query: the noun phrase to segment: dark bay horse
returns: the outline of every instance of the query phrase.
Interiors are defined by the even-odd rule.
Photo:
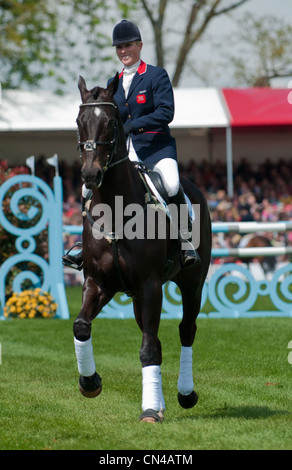
[[[198,396],[193,389],[192,366],[192,348],[196,331],[196,321],[200,308],[202,290],[209,267],[211,252],[211,226],[207,203],[202,193],[188,181],[182,182],[184,190],[192,204],[200,206],[200,219],[194,222],[199,227],[200,243],[198,249],[202,264],[182,269],[181,256],[177,241],[170,238],[170,220],[166,218],[166,236],[136,237],[124,237],[121,229],[134,222],[130,217],[132,208],[141,208],[139,221],[147,226],[147,212],[145,208],[145,186],[137,170],[128,158],[126,142],[120,117],[114,98],[118,86],[119,78],[118,73],[107,89],[96,87],[88,92],[84,79],[80,76],[78,84],[82,100],[77,121],[82,162],[82,177],[87,188],[93,192],[90,204],[86,204],[86,213],[83,226],[83,258],[84,280],[81,310],[74,323],[74,339],[78,368],[80,374],[79,387],[82,394],[87,397],[96,397],[101,391],[102,385],[100,376],[96,373],[91,340],[91,322],[117,292],[127,292],[133,299],[134,314],[138,325],[142,332],[142,345],[140,351],[140,359],[142,367],[142,411],[140,421],[153,422],[162,421],[165,404],[163,396],[160,366],[162,362],[161,344],[158,338],[158,334],[162,304],[162,285],[168,280],[174,281],[181,290],[183,305],[183,316],[179,326],[181,349],[180,367],[178,383],[178,400],[182,407],[189,408],[197,404]],[[103,228],[99,223],[103,220]]]

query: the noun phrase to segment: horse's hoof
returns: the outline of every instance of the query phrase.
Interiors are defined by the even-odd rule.
[[[101,378],[96,372],[93,376],[89,377],[80,376],[79,381],[79,389],[82,395],[87,398],[93,398],[97,396],[101,393],[102,389],[102,385]]]
[[[163,419],[163,414],[160,412],[156,412],[155,410],[151,409],[147,409],[140,415],[139,420],[141,422],[153,423],[162,422],[164,418]]]
[[[193,390],[190,394],[185,396],[178,392],[178,401],[181,407],[188,409],[194,407],[197,403],[199,398],[196,392]]]

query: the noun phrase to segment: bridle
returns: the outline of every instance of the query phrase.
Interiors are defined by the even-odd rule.
[[[114,129],[113,136],[112,140],[108,141],[100,141],[92,140],[80,141],[79,133],[77,130],[77,147],[81,152],[86,151],[97,151],[98,146],[110,146],[110,151],[107,155],[105,163],[103,167],[103,173],[108,169],[128,159],[128,154],[124,157],[118,161],[112,162],[113,157],[117,152],[117,148],[119,132],[117,115],[118,109],[114,103],[110,102],[95,102],[91,103],[82,103],[79,108],[88,107],[109,106],[113,108],[115,112],[114,121]],[[99,187],[101,186],[102,180],[99,185]]]

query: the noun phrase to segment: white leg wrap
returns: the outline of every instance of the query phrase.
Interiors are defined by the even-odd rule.
[[[80,375],[87,377],[92,376],[95,372],[96,368],[93,354],[93,350],[91,337],[86,341],[79,341],[74,337],[75,352],[76,354],[78,369]]]
[[[165,404],[162,389],[162,382],[160,366],[148,366],[142,368],[142,383],[143,387],[142,396],[142,407],[143,411],[148,409],[152,409],[159,412],[165,410]]]
[[[183,395],[188,395],[192,392],[194,387],[192,369],[192,347],[187,347],[181,346],[180,366],[180,370],[177,387],[179,392]]]

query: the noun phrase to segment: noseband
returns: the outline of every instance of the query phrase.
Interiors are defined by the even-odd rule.
[[[78,148],[82,151],[97,151],[98,146],[110,146],[110,152],[107,156],[106,161],[103,167],[103,173],[108,169],[128,159],[128,154],[123,158],[115,162],[112,162],[113,156],[116,154],[119,134],[117,115],[118,108],[114,103],[110,102],[100,102],[96,103],[82,103],[79,108],[88,107],[109,106],[113,108],[115,112],[114,123],[114,128],[113,139],[109,141],[105,141],[87,140],[82,143],[79,139],[79,132],[78,135]],[[102,182],[98,185],[100,186]]]

